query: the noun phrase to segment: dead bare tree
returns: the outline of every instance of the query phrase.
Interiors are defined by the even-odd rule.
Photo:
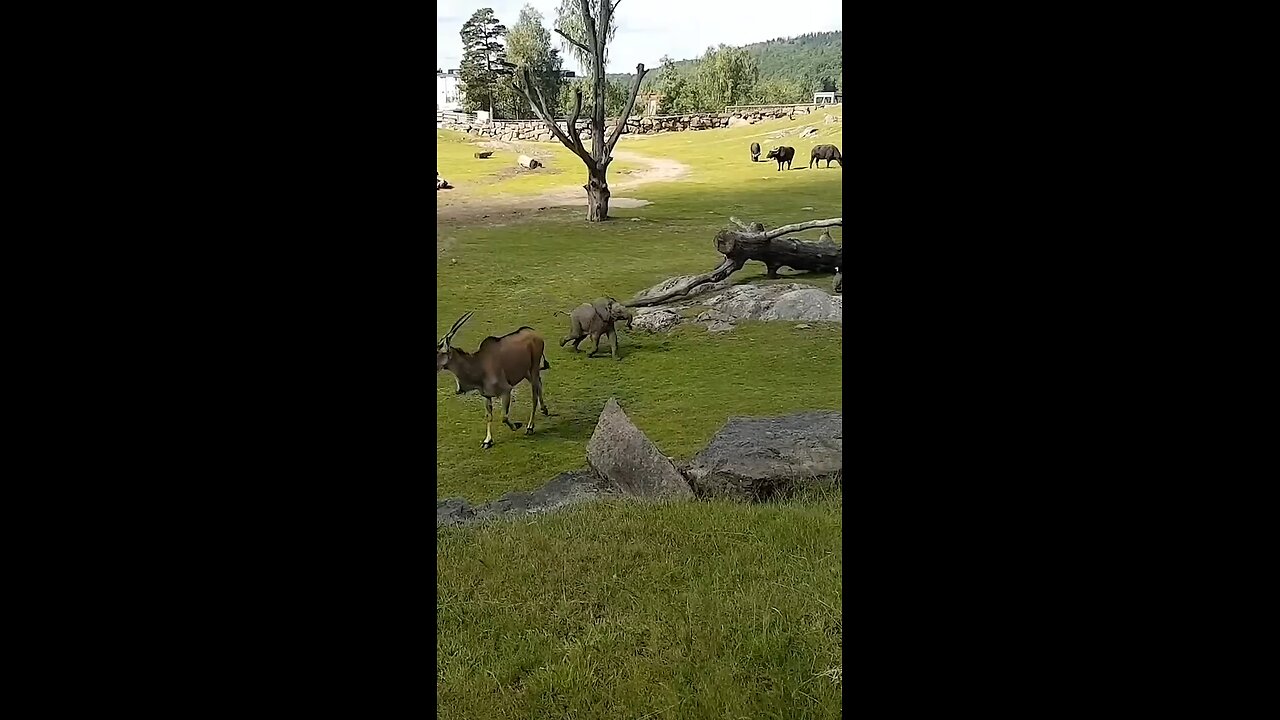
[[[827,238],[812,242],[783,237],[796,232],[823,227],[842,226],[842,218],[809,221],[787,225],[767,231],[761,223],[748,224],[730,217],[737,229],[720,230],[715,239],[716,250],[725,256],[720,265],[709,272],[690,277],[656,295],[641,294],[625,305],[629,307],[647,307],[662,304],[686,295],[694,288],[709,283],[721,282],[752,260],[765,263],[769,277],[777,277],[777,270],[784,266],[799,270],[822,272],[835,271],[842,263],[842,248]]]
[[[611,135],[605,139],[605,68],[604,63],[607,31],[614,11],[621,0],[599,2],[599,17],[592,17],[589,0],[580,0],[580,8],[586,29],[587,41],[582,42],[556,29],[568,42],[591,56],[590,69],[593,76],[593,102],[591,122],[591,151],[586,151],[577,124],[583,102],[581,89],[575,90],[574,108],[563,131],[555,120],[554,106],[549,104],[527,67],[523,68],[524,88],[513,82],[514,89],[529,103],[533,111],[545,122],[556,139],[582,159],[588,171],[588,182],[585,186],[588,204],[587,221],[602,221],[608,218],[610,192],[607,182],[607,168],[613,159],[612,152],[625,128],[646,71],[643,64],[638,64],[630,95]]]

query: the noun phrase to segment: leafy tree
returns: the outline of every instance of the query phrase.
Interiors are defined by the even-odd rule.
[[[661,61],[663,63],[657,75],[656,90],[660,96],[658,113],[664,115],[684,114],[693,111],[695,107],[695,100],[693,96],[693,89],[689,85],[685,77],[686,73],[676,66],[669,56],[664,56]]]
[[[759,71],[755,60],[742,48],[733,48],[722,45],[718,48],[709,48],[698,66],[699,108],[704,111],[718,111],[729,105],[746,104],[753,96],[755,86],[759,78]]]
[[[492,8],[481,8],[463,25],[460,33],[464,50],[461,65],[461,83],[464,88],[466,110],[473,110],[487,106],[492,118],[499,78],[510,74],[509,65],[501,40],[506,33],[506,29],[495,17]]]
[[[562,83],[562,60],[558,51],[552,47],[550,34],[543,25],[543,16],[534,8],[527,4],[521,9],[517,23],[508,30],[506,37],[507,59],[513,64],[517,84],[523,83],[523,70],[527,68],[539,90],[549,98],[559,96]],[[513,117],[529,117],[533,115],[527,105],[519,102],[512,90]]]

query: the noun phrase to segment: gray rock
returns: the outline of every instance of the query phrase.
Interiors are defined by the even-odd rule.
[[[823,411],[768,418],[732,418],[712,439],[708,446],[694,457],[683,470],[697,496],[748,500],[767,500],[798,489],[830,483],[832,478],[842,477],[842,411]]]
[[[825,321],[842,322],[842,315],[832,303],[832,296],[819,288],[809,287],[804,289],[794,290],[783,295],[759,318],[766,321],[775,320],[792,321],[796,320],[809,321]]]
[[[465,499],[457,498],[449,498],[445,499],[438,499],[437,508],[437,527],[464,524],[473,520],[475,515],[474,510]]]
[[[678,325],[681,320],[680,315],[673,310],[664,308],[637,308],[632,323],[633,329],[638,329],[650,332],[666,332]]]
[[[838,272],[833,276],[833,291],[836,293],[842,293],[842,273]]]
[[[601,414],[594,432],[587,445],[587,457],[589,465],[614,488],[626,495],[650,498],[690,498],[693,493],[682,475],[675,467],[629,419],[619,406],[615,398],[611,398]]]
[[[553,511],[568,506],[611,494],[594,473],[587,471],[576,471],[559,474],[542,487],[532,491],[513,491],[477,511],[478,515],[488,518],[514,515],[521,516]]]
[[[437,527],[455,526],[497,519],[526,517],[530,515],[554,511],[572,505],[613,495],[612,491],[603,484],[594,472],[584,470],[559,474],[541,488],[531,491],[513,491],[488,504],[473,507],[465,499],[453,498],[437,500]]]
[[[695,275],[685,275],[670,278],[636,294],[632,302],[638,302],[663,295],[684,284],[696,277]],[[716,283],[707,283],[694,288],[685,297],[695,296],[722,289],[731,286],[733,281],[729,279]]]

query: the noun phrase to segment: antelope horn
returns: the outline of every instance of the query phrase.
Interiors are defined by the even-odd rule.
[[[451,329],[444,338],[446,341],[451,339],[465,322],[472,316],[473,312],[468,311],[454,323]]]

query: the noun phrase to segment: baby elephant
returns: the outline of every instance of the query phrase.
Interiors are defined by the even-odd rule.
[[[631,328],[633,317],[632,312],[612,298],[600,298],[589,304],[585,303],[574,309],[570,315],[570,334],[561,340],[560,347],[572,341],[574,352],[578,351],[578,344],[589,335],[594,341],[595,345],[588,357],[594,356],[599,350],[600,336],[605,335],[611,344],[612,356],[615,360],[619,360],[615,320],[625,320],[627,329]]]

